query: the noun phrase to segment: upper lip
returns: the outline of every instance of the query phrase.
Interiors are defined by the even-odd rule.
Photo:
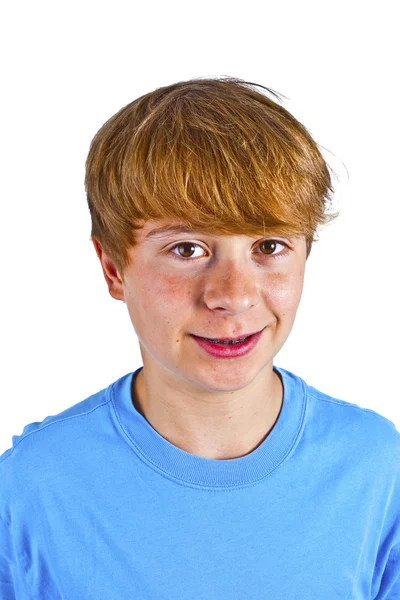
[[[258,330],[258,331],[250,333],[245,333],[238,336],[234,338],[227,337],[207,336],[199,336],[195,334],[192,334],[196,337],[203,337],[209,339],[215,339],[223,341],[233,341],[254,335],[256,333],[258,333],[263,330]]]

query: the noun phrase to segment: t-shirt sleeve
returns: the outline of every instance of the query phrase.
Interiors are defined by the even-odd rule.
[[[16,594],[13,581],[13,570],[12,566],[13,554],[10,531],[8,526],[0,516],[0,600],[16,600]]]
[[[396,545],[392,549],[389,556],[381,582],[380,588],[378,594],[375,598],[375,600],[400,600],[400,545]]]

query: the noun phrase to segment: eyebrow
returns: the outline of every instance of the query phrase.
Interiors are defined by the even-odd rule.
[[[196,231],[191,228],[186,226],[178,225],[166,225],[154,229],[149,232],[145,237],[147,239],[158,237],[165,237],[169,235],[180,233],[187,233],[191,234]]]
[[[204,231],[194,229],[187,226],[176,224],[171,225],[166,225],[155,228],[148,232],[144,239],[146,240],[150,239],[167,237],[169,235],[178,234],[183,233],[192,235],[196,233],[200,233],[204,234]],[[293,243],[295,237],[288,237],[287,239]],[[274,237],[275,234],[271,233],[265,234]],[[207,234],[211,237],[213,237],[213,234]]]

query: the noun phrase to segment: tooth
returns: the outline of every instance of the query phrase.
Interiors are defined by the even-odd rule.
[[[247,338],[241,338],[237,340],[231,341],[227,341],[217,340],[213,339],[205,338],[206,340],[216,344],[223,345],[234,345],[242,342]]]

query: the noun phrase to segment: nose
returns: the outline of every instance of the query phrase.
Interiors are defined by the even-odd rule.
[[[246,261],[233,261],[231,260],[214,266],[207,272],[204,290],[204,301],[210,310],[219,310],[234,314],[239,314],[247,311],[259,302],[259,296],[257,280],[255,276],[254,269]]]

